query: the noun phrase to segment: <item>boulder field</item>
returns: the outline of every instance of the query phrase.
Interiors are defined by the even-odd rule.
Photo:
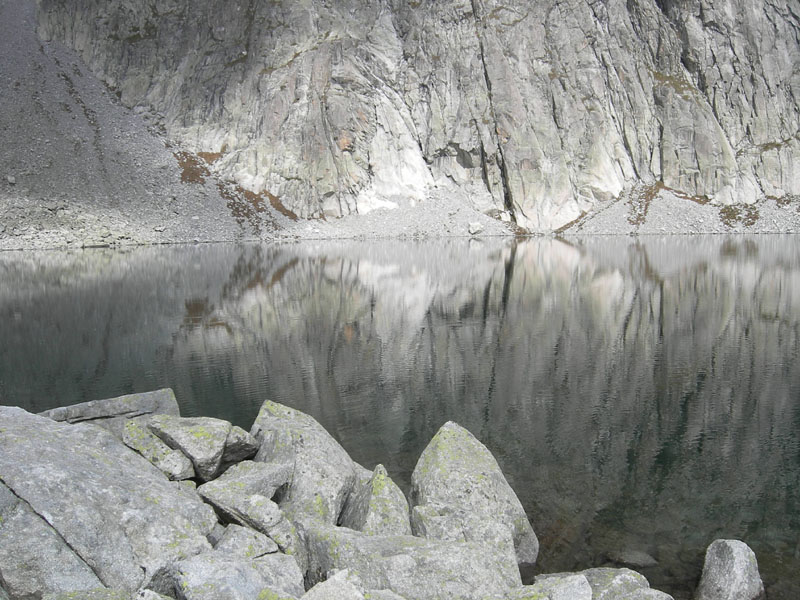
[[[160,391],[80,404],[35,415],[15,407],[0,406],[0,600],[159,600],[614,600],[668,600],[672,596],[650,588],[645,576],[629,569],[595,568],[573,573],[539,574],[531,585],[523,585],[519,568],[535,565],[540,545],[521,504],[489,450],[468,431],[451,421],[443,425],[423,452],[414,471],[408,500],[381,464],[371,471],[355,463],[341,446],[313,417],[267,399],[249,433],[221,419],[181,417],[172,390]],[[764,594],[755,556],[742,541],[717,539],[709,548],[696,600],[755,600]]]

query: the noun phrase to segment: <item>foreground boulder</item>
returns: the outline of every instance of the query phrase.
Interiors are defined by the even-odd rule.
[[[503,475],[498,464],[487,448],[465,429],[451,421],[442,426],[422,453],[412,475],[411,499],[413,504],[412,525],[415,534],[434,539],[474,541],[492,541],[497,544],[512,544],[519,564],[534,564],[538,555],[539,543],[520,502]]]
[[[719,539],[714,541],[707,549],[701,579],[695,594],[695,600],[756,600],[764,598],[765,592],[758,568],[757,560],[753,551],[743,541]]]
[[[326,523],[335,524],[338,520],[345,502],[357,479],[358,470],[350,457],[337,441],[312,417],[289,407],[267,400],[262,406],[250,433],[260,445],[255,461],[289,463],[292,467],[291,483],[287,493],[281,501],[281,508],[294,513],[312,515]]]
[[[411,536],[381,536],[367,535],[347,528],[331,526],[311,517],[298,524],[307,545],[309,565],[307,580],[311,583],[322,581],[332,572],[347,569],[361,580],[366,588],[390,590],[408,600],[484,600],[522,586],[512,547],[504,549],[476,542],[448,542],[424,539]]]
[[[75,556],[69,562],[82,562],[107,587],[133,592],[161,573],[168,564],[211,549],[206,537],[216,522],[214,511],[193,492],[171,482],[156,468],[103,429],[90,425],[72,425],[33,415],[15,407],[0,407],[0,481],[41,520],[37,530],[53,532],[48,537],[58,536]],[[41,582],[37,594],[87,588],[91,578],[88,573],[72,569],[76,576],[88,578],[75,586],[64,577],[54,586],[50,580],[59,577],[47,561],[33,561],[27,564],[31,578]],[[19,556],[29,552],[30,535],[14,536],[4,521],[0,526],[0,535],[5,535],[2,552]]]
[[[173,449],[168,446],[158,437],[149,430],[146,425],[147,421],[137,418],[128,420],[124,425],[122,433],[122,440],[126,445],[140,454],[160,470],[172,480],[184,480],[195,477],[195,472],[191,461],[179,450]]]
[[[72,424],[87,422],[104,427],[121,439],[124,426],[127,420],[137,417],[154,414],[179,415],[179,407],[173,389],[165,388],[149,392],[131,394],[109,399],[96,400],[52,409],[39,414],[56,421],[68,422]]]
[[[663,592],[652,589],[644,576],[627,568],[595,568],[585,570],[581,572],[588,582],[592,590],[592,600],[672,600],[671,596]]]

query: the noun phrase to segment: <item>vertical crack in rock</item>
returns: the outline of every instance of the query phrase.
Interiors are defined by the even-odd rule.
[[[470,0],[480,52],[480,58],[486,85],[491,117],[494,128],[493,134],[496,135],[501,179],[503,190],[504,206],[509,213],[513,222],[516,223],[516,218],[507,165],[504,155],[502,142],[497,134],[498,124],[493,98],[491,81],[486,60],[485,46],[482,31],[482,20],[478,11],[478,0]],[[485,154],[483,150],[483,144],[481,144],[481,154],[483,165],[484,180],[488,181],[486,174]],[[487,190],[491,191],[487,185]]]
[[[27,507],[30,511],[41,519],[52,531],[59,541],[63,543],[95,576],[104,586],[111,588],[113,582],[106,581],[98,570],[88,561],[80,553],[61,533],[50,521],[45,515],[35,510],[33,506],[17,493],[8,482],[0,478],[0,485],[2,485],[22,504]]]

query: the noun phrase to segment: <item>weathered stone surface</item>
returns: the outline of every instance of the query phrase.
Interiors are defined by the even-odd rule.
[[[421,455],[412,475],[411,501],[414,508],[412,523],[417,533],[440,539],[460,539],[479,541],[492,540],[498,544],[513,543],[519,564],[535,564],[539,546],[537,538],[517,497],[506,480],[492,454],[469,431],[450,421],[442,426]]]
[[[411,535],[408,502],[400,489],[391,479],[382,465],[377,465],[373,473],[368,481],[357,484],[353,492],[347,501],[341,519],[341,525],[372,535]]]
[[[194,477],[195,473],[192,463],[180,450],[172,449],[146,427],[146,420],[136,419],[126,420],[122,432],[122,439],[125,444],[140,454],[167,475],[171,480],[182,480]]]
[[[299,598],[304,593],[303,576],[293,558],[283,554],[271,554],[254,560],[228,556],[218,552],[209,552],[178,562],[172,567],[171,574],[178,600],[286,600]]]
[[[264,555],[278,552],[279,547],[272,539],[261,533],[252,529],[234,524],[230,524],[226,529],[220,540],[214,547],[217,552],[232,556],[244,558],[257,558]]]
[[[133,592],[163,569],[164,564],[210,549],[206,536],[216,521],[213,511],[192,492],[172,483],[156,468],[103,429],[86,425],[71,425],[32,415],[18,408],[0,406],[0,480],[18,497],[26,502],[36,514],[40,515],[93,571],[104,585]]]
[[[719,539],[713,542],[707,549],[701,579],[695,594],[695,600],[754,600],[763,598],[765,591],[758,569],[757,559],[753,551],[743,541]]]
[[[271,495],[280,484],[287,472],[283,467],[269,464],[244,462],[233,467],[217,479],[200,486],[197,491],[208,502],[228,521],[251,527],[265,534],[275,541],[283,552],[293,555],[304,570],[306,565],[305,549],[293,525],[285,516],[277,504],[257,491],[263,491]]]
[[[409,600],[481,600],[520,586],[521,582],[512,548],[502,549],[474,542],[444,542],[408,536],[371,536],[346,528],[331,526],[312,518],[306,518],[300,525],[309,553],[308,582],[317,583],[333,570],[348,569],[361,580],[367,589],[388,589]]]
[[[171,448],[179,450],[191,460],[197,474],[202,480],[207,481],[214,478],[220,470],[222,463],[226,442],[231,429],[231,423],[222,420],[206,417],[187,418],[163,415],[155,415],[148,420],[148,428]]]
[[[72,550],[52,527],[23,501],[16,497],[7,486],[0,482],[0,590],[6,589],[12,600],[19,598],[32,598],[40,594],[67,592],[105,587],[89,566]]]
[[[592,589],[592,600],[672,600],[672,597],[665,593],[650,588],[649,583],[643,575],[629,569],[595,568],[582,571],[581,573],[588,581]]]
[[[91,401],[52,409],[39,414],[57,421],[65,421],[73,424],[88,421],[104,427],[121,439],[123,434],[123,428],[127,419],[147,415],[156,414],[179,415],[179,407],[173,391],[170,387],[154,391],[127,395],[114,398]]]
[[[631,568],[649,568],[657,565],[658,561],[653,557],[644,551],[629,549],[610,552],[608,558],[615,563]]]
[[[311,515],[327,523],[333,524],[337,522],[346,499],[356,482],[357,470],[355,464],[338,442],[312,417],[296,410],[268,400],[263,404],[250,432],[261,444],[255,460],[267,462],[290,462],[293,466],[292,479],[288,490],[281,502],[281,507],[289,511]]]

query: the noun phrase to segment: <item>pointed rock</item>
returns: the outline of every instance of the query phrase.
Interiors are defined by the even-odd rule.
[[[503,475],[498,464],[487,448],[465,429],[451,421],[442,426],[422,453],[412,475],[411,501],[413,506],[412,525],[416,534],[429,536],[435,539],[459,539],[461,535],[467,541],[491,540],[498,544],[512,543],[519,564],[534,564],[537,558],[539,543],[519,500]]]
[[[411,535],[408,502],[399,487],[393,482],[382,465],[377,465],[369,480],[356,485],[355,490],[346,503],[340,525],[372,535]]]

